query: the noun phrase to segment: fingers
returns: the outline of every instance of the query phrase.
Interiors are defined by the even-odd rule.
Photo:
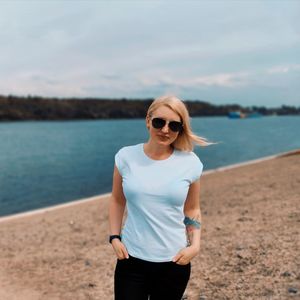
[[[120,259],[125,259],[129,258],[129,255],[127,250],[125,246],[121,241],[116,239],[116,241],[112,244],[113,246],[113,248],[119,260]]]
[[[176,262],[180,260],[184,255],[181,253],[177,253],[179,254],[176,254],[174,258],[171,260],[174,262]]]
[[[176,264],[181,265],[185,265],[189,263],[189,260],[183,256],[176,261],[174,261]]]
[[[123,245],[122,249],[123,257],[127,259],[129,258],[129,257],[126,247]]]
[[[181,265],[186,265],[190,262],[189,261],[185,262],[187,261],[179,261],[181,262],[176,262],[176,264]]]
[[[184,253],[180,252],[175,255],[175,257],[171,260],[174,262],[179,265],[185,265],[189,263],[190,261],[189,256],[188,256]]]

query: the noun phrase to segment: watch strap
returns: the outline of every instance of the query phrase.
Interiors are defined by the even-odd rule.
[[[121,236],[119,235],[110,235],[109,238],[109,243],[111,243],[113,239],[118,238],[121,242]]]

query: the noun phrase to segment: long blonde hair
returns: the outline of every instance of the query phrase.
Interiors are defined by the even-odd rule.
[[[151,117],[153,112],[161,106],[165,106],[169,108],[179,115],[183,124],[183,130],[179,133],[177,138],[171,145],[175,148],[179,150],[186,151],[193,151],[194,145],[205,146],[210,145],[214,143],[208,141],[206,138],[195,135],[192,130],[190,123],[190,118],[188,110],[184,102],[175,96],[171,95],[165,95],[167,96],[162,96],[155,99],[151,104],[148,109],[147,113],[147,117]]]

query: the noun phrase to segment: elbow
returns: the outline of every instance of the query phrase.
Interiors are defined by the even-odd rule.
[[[126,201],[125,197],[120,196],[118,197],[112,194],[111,197],[111,202],[116,204],[120,206],[124,206],[126,205]]]

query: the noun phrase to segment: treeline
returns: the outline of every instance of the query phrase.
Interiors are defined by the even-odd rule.
[[[86,119],[106,119],[129,118],[144,118],[149,106],[154,99],[128,99],[124,98],[120,99],[84,98],[71,98],[67,99],[55,98],[47,98],[36,96],[19,97],[11,96],[0,96],[0,121],[21,120],[63,120]],[[300,115],[300,107],[286,106],[282,106],[278,108],[268,108],[255,106],[249,107],[243,107],[237,104],[227,105],[214,105],[204,101],[186,100],[185,101],[191,116],[225,116],[231,111],[240,111],[245,113],[258,112],[264,115]]]

